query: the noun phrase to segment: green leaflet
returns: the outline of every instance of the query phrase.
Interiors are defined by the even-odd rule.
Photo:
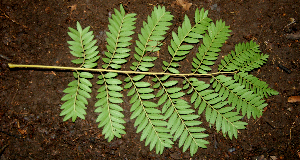
[[[193,47],[193,45],[187,45],[183,44],[184,42],[189,43],[198,43],[199,39],[203,37],[202,35],[207,28],[207,26],[211,20],[211,19],[207,18],[207,12],[209,11],[204,12],[204,8],[199,12],[198,8],[195,13],[195,24],[192,28],[189,18],[185,15],[185,17],[183,23],[181,27],[178,27],[178,35],[174,32],[172,32],[172,37],[171,44],[168,48],[169,53],[172,57],[172,59],[170,63],[164,63],[164,64],[162,68],[166,73],[167,70],[171,72],[172,73],[177,74],[180,72],[174,68],[179,66],[180,65],[176,62],[183,60],[189,52]]]
[[[214,23],[208,16],[208,12],[203,9],[195,11],[194,23],[185,15],[182,25],[176,31],[169,31],[173,17],[164,7],[158,6],[154,8],[150,16],[146,18],[140,31],[137,40],[133,41],[132,37],[135,32],[135,13],[126,13],[122,5],[120,5],[120,10],[115,9],[113,15],[108,19],[109,23],[106,42],[106,50],[102,56],[102,69],[97,82],[98,86],[95,107],[95,111],[98,115],[96,121],[101,129],[105,139],[112,141],[114,137],[121,138],[122,134],[126,134],[123,106],[130,105],[130,119],[134,120],[134,125],[137,133],[141,133],[140,141],[145,141],[145,146],[149,146],[150,150],[155,149],[157,153],[162,154],[165,148],[171,148],[176,140],[185,153],[189,148],[191,157],[195,154],[199,148],[206,148],[208,143],[208,135],[199,118],[202,114],[202,119],[215,126],[217,131],[222,131],[224,137],[228,135],[230,139],[238,137],[238,130],[245,129],[247,124],[242,117],[255,118],[262,116],[263,110],[267,105],[263,99],[279,93],[268,87],[267,83],[248,73],[254,69],[262,66],[268,60],[268,55],[260,53],[259,46],[253,41],[237,44],[234,51],[224,57],[218,67],[219,72],[208,74],[218,57],[222,45],[228,38],[230,30],[223,20],[218,20]],[[88,103],[87,98],[91,98],[92,84],[89,80],[94,75],[87,70],[81,71],[74,69],[73,75],[75,80],[71,81],[63,92],[67,93],[60,99],[65,102],[61,107],[62,111],[60,115],[64,117],[64,121],[70,119],[74,122],[77,117],[85,120],[86,110]],[[100,57],[93,33],[87,26],[84,30],[77,21],[76,29],[70,28],[68,34],[73,41],[68,41],[71,54],[77,58],[71,61],[81,68],[95,68]],[[162,65],[163,72],[148,72],[154,66],[154,62],[158,57],[159,51],[168,32],[173,36],[167,49],[171,57],[170,61],[162,60]],[[198,51],[190,62],[193,69],[191,74],[182,74],[182,70],[186,71],[185,67],[180,64],[195,46],[200,43]],[[129,56],[133,57],[130,62],[130,69],[134,72],[124,71],[125,65]],[[211,77],[210,83],[205,82],[198,73]],[[124,84],[121,74],[125,74]]]
[[[233,105],[231,106],[236,107],[238,112],[241,110],[244,117],[247,113],[248,120],[252,115],[254,119],[255,118],[260,117],[264,108],[264,107],[268,105],[262,100],[262,97],[254,93],[241,84],[235,82],[231,77],[227,77],[223,75],[218,75],[220,76],[214,77],[211,79],[211,83],[213,83],[213,87],[217,93],[218,92],[221,91],[222,88],[226,94],[223,94],[223,99],[228,99],[228,103]]]
[[[133,104],[130,111],[132,112],[131,119],[135,119],[136,118],[134,126],[138,126],[137,133],[142,131],[141,141],[146,139],[145,146],[150,145],[150,151],[156,146],[156,153],[162,154],[165,147],[170,148],[173,142],[169,139],[173,137],[168,133],[168,129],[166,128],[167,122],[158,119],[163,119],[163,115],[159,109],[153,109],[159,106],[155,103],[147,101],[143,101],[146,100],[151,99],[155,97],[152,93],[154,89],[147,88],[150,84],[146,82],[134,82],[135,77],[131,78],[129,75],[130,80],[135,87],[131,90],[133,95],[130,101],[131,104]]]
[[[114,9],[115,13],[109,19],[109,23],[108,27],[110,31],[111,32],[106,32],[107,38],[106,40],[108,44],[106,47],[107,47],[107,52],[104,54],[108,57],[102,59],[106,64],[102,65],[102,67],[108,69],[106,68],[111,67],[113,69],[119,69],[121,68],[121,64],[123,64],[127,62],[126,58],[131,54],[127,53],[131,51],[128,47],[132,44],[129,41],[133,38],[129,37],[134,33],[133,31],[136,18],[133,17],[137,14],[132,13],[128,14],[125,14],[125,11],[122,5],[120,5],[120,11]]]
[[[217,21],[215,25],[212,21],[211,23],[207,28],[208,34],[205,34],[203,38],[203,43],[198,49],[198,53],[196,53],[196,58],[193,59],[193,63],[192,64],[194,68],[192,71],[194,73],[198,72],[199,73],[205,74],[211,70],[210,66],[214,64],[214,62],[211,62],[217,60],[219,50],[221,52],[220,48],[224,42],[228,39],[229,33],[231,30],[227,29],[230,27],[225,25],[225,22],[221,22],[223,21],[221,20]]]
[[[148,22],[143,22],[143,26],[141,29],[141,34],[138,34],[139,41],[138,39],[136,42],[135,52],[134,56],[138,63],[133,64],[130,68],[135,71],[139,69],[139,70],[144,71],[148,71],[150,67],[151,69],[154,65],[152,62],[158,57],[151,57],[151,60],[149,56],[145,57],[145,53],[148,52],[155,52],[160,50],[160,46],[162,45],[161,41],[165,39],[164,35],[168,32],[165,32],[169,29],[168,25],[169,26],[173,24],[169,22],[173,19],[173,17],[170,13],[165,10],[165,7],[157,6],[159,7],[154,7],[154,9],[150,16],[147,17]]]
[[[90,96],[92,84],[88,79],[93,78],[92,74],[88,72],[79,72],[77,71],[73,73],[76,80],[69,83],[68,88],[64,89],[64,93],[68,93],[60,100],[66,101],[61,107],[62,111],[60,116],[64,116],[64,121],[72,118],[73,123],[77,117],[82,118],[80,119],[85,119],[86,112],[85,110],[88,103],[86,99],[92,97]],[[69,36],[71,37],[73,41],[68,41],[69,47],[71,49],[70,53],[79,59],[71,60],[75,64],[80,64],[80,68],[93,68],[97,65],[96,61],[101,57],[96,55],[100,52],[95,50],[99,47],[95,46],[97,40],[93,40],[94,36],[92,34],[93,32],[88,30],[91,27],[87,27],[83,30],[81,26],[77,21],[77,30],[73,29],[74,28],[69,28],[70,32],[68,32]]]
[[[234,75],[234,77],[235,81],[245,86],[245,88],[249,89],[255,93],[263,97],[269,98],[267,96],[278,95],[278,92],[268,87],[268,84],[265,82],[260,80],[256,77],[252,75],[247,73],[248,72],[240,72]]]
[[[268,55],[260,54],[259,45],[252,41],[245,43],[240,43],[235,46],[235,51],[231,51],[231,53],[224,57],[224,60],[221,60],[221,64],[219,66],[219,71],[250,71],[261,66],[267,61]]]
[[[94,112],[100,112],[96,122],[99,122],[99,128],[103,126],[102,135],[103,133],[109,142],[115,137],[121,138],[121,135],[126,133],[124,130],[125,128],[123,124],[126,122],[123,119],[124,116],[121,111],[119,104],[124,102],[122,99],[123,95],[119,92],[123,90],[122,86],[121,88],[122,81],[117,78],[118,74],[113,72],[109,72],[98,77],[99,79],[98,84],[105,88],[98,90],[99,93],[97,97],[99,99],[94,106],[98,107]],[[129,41],[133,38],[129,37],[135,32],[131,31],[136,28],[134,26],[135,22],[134,13],[129,14],[125,14],[125,11],[122,5],[120,5],[120,11],[114,9],[115,12],[109,20],[109,30],[111,31],[106,33],[108,38],[106,39],[108,44],[107,49],[108,51],[104,54],[108,57],[102,59],[106,64],[102,65],[102,67],[107,69],[109,66],[113,69],[120,69],[121,65],[127,62],[125,58],[129,56],[128,52],[131,50],[128,48],[131,44]]]
[[[169,119],[167,127],[170,131],[171,135],[173,135],[173,141],[176,141],[180,137],[179,143],[179,147],[183,146],[184,153],[189,147],[191,155],[195,154],[199,148],[197,147],[206,148],[205,145],[209,143],[202,139],[209,135],[202,133],[205,129],[200,127],[196,127],[199,129],[195,129],[195,127],[203,122],[196,120],[199,116],[197,115],[191,115],[194,111],[189,104],[184,99],[179,99],[185,95],[182,91],[181,93],[181,88],[174,87],[179,81],[169,81],[162,83],[168,79],[166,78],[161,79],[156,76],[156,78],[159,82],[162,87],[162,89],[157,93],[156,97],[160,97],[158,104],[163,105],[162,112],[164,115],[164,119]]]
[[[128,96],[132,96],[130,103],[133,104],[131,108],[132,116],[131,114],[131,119],[136,118],[135,122],[135,126],[138,126],[137,132],[142,132],[141,140],[146,139],[145,145],[150,145],[150,151],[155,147],[156,149],[156,153],[162,153],[165,147],[170,148],[173,143],[171,140],[172,137],[168,132],[165,121],[157,120],[158,119],[162,119],[163,117],[160,111],[153,113],[149,109],[149,107],[155,107],[159,106],[155,103],[150,103],[144,100],[149,100],[154,98],[153,89],[146,88],[150,86],[150,83],[142,81],[144,76],[139,75],[132,77],[128,75],[126,82],[126,88],[134,87],[128,92]],[[170,12],[166,12],[165,7],[157,6],[159,7],[154,7],[154,9],[150,16],[147,17],[147,22],[143,22],[143,26],[141,29],[141,34],[138,34],[138,39],[136,43],[134,58],[135,58],[137,62],[133,62],[130,68],[134,71],[139,70],[143,72],[147,71],[154,66],[153,61],[157,59],[157,57],[144,56],[146,53],[159,51],[162,44],[161,41],[164,40],[166,32],[171,24],[170,22],[173,18]]]
[[[171,130],[171,134],[174,134],[174,141],[180,137],[179,143],[179,147],[183,146],[184,153],[189,147],[191,155],[196,154],[198,147],[206,148],[205,144],[209,143],[202,138],[209,136],[201,132],[205,130],[200,130],[200,132],[196,132],[189,131],[191,127],[187,125],[188,123],[196,125],[198,121],[196,121],[197,115],[196,117],[189,114],[193,112],[187,102],[179,98],[185,95],[183,92],[179,92],[175,87],[171,87],[179,83],[176,81],[171,81],[163,82],[167,80],[163,76],[161,80],[157,76],[155,78],[159,80],[159,84],[163,87],[158,93],[155,97],[160,97],[158,104],[163,105],[162,111],[165,113],[165,119],[169,119],[168,126]],[[190,43],[198,43],[199,39],[203,37],[202,35],[205,31],[211,19],[207,18],[207,10],[205,13],[203,9],[199,12],[198,8],[195,13],[195,24],[192,28],[189,18],[185,16],[182,26],[178,28],[178,33],[172,32],[172,36],[171,45],[167,47],[172,58],[171,62],[168,63],[164,60],[163,67],[164,72],[168,71],[175,74],[181,73],[176,69],[180,65],[176,62],[183,60],[189,52],[193,47],[193,45],[187,45],[183,42]],[[200,138],[194,136],[194,134],[202,134],[201,138]],[[186,116],[187,113],[189,116]]]
[[[229,101],[223,101],[227,99],[228,94],[221,93],[217,94],[216,92],[221,90],[220,89],[210,90],[208,88],[210,85],[206,83],[195,78],[186,79],[187,83],[191,84],[193,92],[192,96],[191,101],[194,105],[195,109],[198,109],[198,114],[200,114],[205,113],[205,117],[208,122],[216,125],[216,130],[218,131],[222,129],[222,131],[224,135],[224,137],[227,133],[232,140],[233,135],[236,139],[237,137],[238,129],[245,129],[245,125],[248,123],[240,121],[243,117],[238,115],[240,113],[233,111],[234,107],[227,106],[228,102]]]

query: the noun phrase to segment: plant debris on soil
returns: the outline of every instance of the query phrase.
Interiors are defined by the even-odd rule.
[[[254,0],[250,1],[242,0],[221,1],[217,0],[186,0],[176,2],[176,0],[104,0],[100,1],[92,0],[81,1],[77,0],[20,1],[0,0],[0,50],[0,124],[0,159],[163,159],[300,159],[300,111],[299,102],[288,103],[288,98],[294,96],[300,96],[300,57],[300,45],[299,41],[300,23],[300,0],[280,0],[276,1]],[[124,97],[123,105],[126,124],[125,125],[127,134],[108,143],[95,121],[97,115],[94,111],[95,98],[89,99],[86,120],[78,119],[74,124],[70,121],[63,122],[60,116],[61,97],[64,95],[63,91],[72,79],[72,72],[62,71],[22,69],[9,69],[7,63],[65,66],[75,66],[70,62],[73,58],[69,51],[67,41],[71,39],[67,35],[68,27],[75,27],[78,20],[83,27],[91,26],[94,33],[100,52],[105,51],[105,33],[108,29],[108,18],[114,12],[113,8],[118,8],[121,2],[128,13],[137,13],[136,27],[135,32],[139,32],[143,22],[151,12],[154,6],[159,5],[163,6],[174,15],[173,25],[169,31],[176,31],[181,24],[186,13],[193,20],[196,8],[204,8],[209,11],[209,17],[214,20],[223,19],[233,32],[222,48],[220,56],[228,54],[233,49],[235,44],[252,40],[258,43],[262,52],[269,55],[269,60],[263,67],[250,73],[268,83],[270,87],[278,91],[279,95],[270,97],[266,100],[269,105],[265,109],[263,116],[257,119],[244,119],[248,124],[247,129],[239,131],[238,138],[232,140],[206,125],[206,133],[210,135],[206,140],[210,142],[207,149],[201,149],[191,158],[188,151],[183,153],[176,142],[171,149],[166,149],[162,155],[156,154],[154,150],[149,151],[149,146],[144,146],[145,142],[140,140],[140,134],[135,134],[134,121],[129,119],[130,115],[130,109],[128,98]],[[159,70],[162,60],[170,57],[164,48],[159,53],[159,59],[154,69]],[[190,66],[190,61],[182,61],[181,66]],[[171,38],[170,34],[165,41],[167,46]],[[94,87],[92,94],[96,95],[96,87]],[[279,67],[279,63],[286,68]],[[184,4],[186,8],[179,4]],[[125,89],[124,94],[128,93]]]

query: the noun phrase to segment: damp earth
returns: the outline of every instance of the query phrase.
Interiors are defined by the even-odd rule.
[[[228,1],[212,0],[185,0],[192,4],[189,8],[180,6],[173,0],[100,0],[73,0],[21,1],[1,0],[0,5],[0,126],[0,152],[1,160],[12,159],[273,159],[300,159],[300,109],[299,102],[289,103],[288,98],[292,96],[300,96],[300,59],[300,45],[299,41],[300,25],[300,0],[251,0],[232,0]],[[70,62],[73,58],[68,47],[68,27],[75,28],[77,20],[84,27],[91,26],[101,53],[105,50],[105,33],[108,29],[108,19],[114,12],[114,8],[118,8],[122,3],[127,13],[137,13],[136,28],[134,32],[138,33],[143,23],[151,12],[154,6],[159,5],[163,6],[174,15],[173,25],[170,29],[165,41],[167,45],[170,41],[170,33],[177,30],[184,18],[185,13],[192,19],[196,8],[204,8],[209,11],[209,17],[215,21],[222,18],[233,32],[222,48],[220,56],[228,54],[239,42],[248,42],[252,40],[259,44],[262,52],[269,55],[269,60],[264,66],[250,73],[269,84],[270,87],[278,91],[279,95],[266,98],[268,105],[265,109],[262,117],[255,119],[243,119],[248,123],[247,129],[239,131],[238,138],[231,140],[220,132],[216,132],[214,126],[210,128],[208,124],[204,122],[205,132],[210,135],[205,139],[210,142],[206,149],[199,149],[194,156],[190,157],[189,151],[183,153],[182,148],[178,148],[178,141],[169,149],[165,149],[162,155],[157,154],[142,142],[134,127],[134,121],[130,119],[130,107],[127,98],[123,104],[125,119],[126,134],[119,139],[113,139],[109,144],[95,121],[97,115],[94,111],[95,97],[97,93],[97,87],[93,87],[92,98],[88,100],[89,103],[85,120],[78,119],[75,123],[69,121],[63,122],[63,117],[59,116],[61,110],[63,91],[72,79],[72,73],[67,71],[22,69],[8,69],[8,63],[23,64],[33,64],[63,66],[76,66]],[[162,48],[154,69],[159,70],[163,59],[169,58],[166,48]],[[181,66],[190,66],[189,56],[186,61],[181,62]],[[129,69],[130,62],[123,67]],[[188,72],[185,68],[181,68],[181,72]],[[128,60],[132,62],[132,55]],[[92,79],[94,84],[97,79]],[[124,90],[124,95],[128,92]]]

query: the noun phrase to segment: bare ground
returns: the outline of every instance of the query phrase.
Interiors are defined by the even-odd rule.
[[[299,43],[300,21],[300,2],[296,0],[251,0],[233,0],[229,1],[211,0],[198,1],[194,0],[188,0],[192,5],[189,10],[185,11],[171,0],[126,0],[122,1],[114,0],[89,0],[81,1],[77,0],[19,1],[1,0],[0,5],[0,50],[0,124],[0,153],[1,159],[161,159],[191,159],[189,152],[183,153],[176,142],[172,149],[166,149],[162,155],[158,155],[153,151],[149,151],[149,146],[145,147],[144,142],[140,142],[140,134],[135,134],[136,130],[133,126],[134,121],[129,119],[130,114],[128,102],[123,104],[126,123],[126,134],[120,139],[115,139],[109,144],[102,134],[95,121],[97,114],[93,112],[94,108],[95,98],[89,99],[88,115],[85,120],[78,120],[74,123],[69,121],[65,122],[59,117],[62,92],[72,78],[72,72],[58,71],[32,70],[28,69],[12,70],[8,68],[7,63],[52,65],[65,66],[75,66],[69,61],[73,58],[69,53],[68,45],[66,41],[71,39],[67,36],[68,27],[74,28],[77,20],[84,26],[91,26],[97,40],[100,52],[105,50],[105,32],[107,28],[109,15],[113,13],[113,8],[118,8],[121,2],[128,13],[137,13],[137,27],[135,31],[139,33],[142,23],[151,12],[154,5],[162,5],[174,15],[173,28],[175,32],[186,14],[192,19],[196,8],[204,8],[209,10],[209,17],[214,20],[223,19],[232,31],[231,36],[223,47],[221,55],[227,54],[238,43],[253,40],[259,44],[263,53],[269,54],[269,61],[260,69],[253,72],[252,74],[267,82],[271,88],[277,90],[280,94],[266,99],[269,105],[261,118],[246,120],[249,124],[246,129],[239,132],[238,139],[223,138],[222,133],[217,133],[214,128],[207,127],[206,133],[211,134],[206,140],[210,142],[207,149],[199,149],[192,159],[264,159],[270,159],[275,157],[279,159],[300,159],[300,121],[299,117],[300,113],[299,103],[287,103],[288,97],[300,95],[299,77],[300,64],[299,57],[300,47]],[[169,55],[161,51],[160,62]],[[290,73],[278,67],[279,64],[287,68]],[[94,88],[92,97],[96,96],[96,88]],[[183,61],[182,66],[186,63],[190,65],[189,61]],[[160,65],[154,67],[160,68]]]

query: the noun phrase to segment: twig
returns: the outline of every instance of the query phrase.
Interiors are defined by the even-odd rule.
[[[1,54],[0,53],[0,57],[7,60],[8,61],[12,60],[6,56],[5,56]]]
[[[23,25],[12,19],[3,11],[0,9],[1,12],[3,12],[3,14],[6,18],[19,25],[27,29],[30,29],[25,25]]]
[[[292,21],[283,28],[284,29],[289,26],[297,22],[295,20],[294,18],[290,18],[290,21]]]
[[[292,130],[295,126],[294,127],[295,123],[296,122],[293,122],[292,127],[290,129],[290,141],[292,137],[292,135],[291,134]]]
[[[5,150],[9,145],[10,144],[7,144],[3,146],[0,151],[0,157],[1,157]]]

